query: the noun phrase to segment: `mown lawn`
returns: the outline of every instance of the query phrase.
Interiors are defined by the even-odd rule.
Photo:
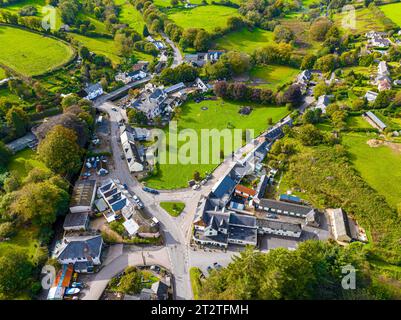
[[[39,75],[57,67],[67,62],[72,57],[73,53],[72,48],[60,41],[31,32],[7,26],[0,26],[0,41],[1,45],[0,56],[0,62],[20,73],[27,76]]]
[[[208,5],[206,6],[201,6],[190,9],[181,8],[177,9],[172,9],[168,16],[168,17],[178,25],[185,29],[192,28],[202,28],[208,31],[213,31],[217,27],[225,27],[227,23],[227,18],[234,16],[238,16],[239,14],[235,8],[228,7],[224,6],[212,5]]]
[[[26,149],[16,153],[11,159],[8,165],[8,170],[16,175],[21,179],[25,178],[30,170],[35,167],[43,169],[47,169],[45,165],[41,161],[37,159],[35,152],[30,149]]]
[[[184,209],[185,208],[185,204],[181,202],[160,202],[160,206],[167,212],[172,216],[175,217],[179,216]]]
[[[273,33],[270,31],[268,31],[257,28],[251,31],[246,28],[242,29],[242,30],[230,33],[220,38],[216,41],[215,46],[218,49],[223,49],[229,51],[235,51],[244,52],[250,54],[254,52],[258,48],[265,47],[268,43],[273,41]]]
[[[128,0],[115,0],[115,4],[119,6],[120,6],[121,11],[120,9],[119,18],[120,22],[128,25],[132,28],[136,30],[141,36],[142,34],[145,23],[141,14]],[[169,4],[170,4],[170,1],[165,2]]]
[[[268,65],[264,66],[257,66],[253,68],[250,72],[250,81],[258,87],[272,89],[272,90],[276,89],[280,86],[292,81],[299,72],[299,70],[291,67],[286,66],[272,65]]]
[[[361,116],[349,116],[346,121],[347,122],[347,126],[351,129],[363,129],[368,128],[366,129],[370,129],[373,127]]]
[[[401,26],[401,3],[394,3],[385,5],[379,7],[382,12],[395,23],[399,26]]]
[[[210,141],[209,150],[209,163],[201,164],[201,157],[206,147],[202,148],[200,138],[202,129],[215,129],[219,130],[228,129],[240,129],[243,131],[246,129],[254,129],[255,136],[267,129],[269,117],[275,122],[284,117],[288,112],[285,107],[266,106],[254,105],[247,103],[232,102],[220,100],[207,100],[197,103],[193,101],[189,101],[182,106],[182,112],[178,121],[178,132],[184,129],[193,129],[196,136],[191,147],[199,152],[194,162],[185,164],[168,161],[170,154],[167,146],[167,152],[162,152],[158,155],[167,159],[166,163],[161,163],[158,175],[147,178],[146,182],[148,186],[158,189],[171,189],[187,187],[187,182],[192,179],[194,172],[198,170],[202,177],[207,172],[211,172],[219,164],[220,150],[224,150],[226,156],[241,146],[242,141],[238,141],[234,142],[227,139],[230,145],[225,150],[224,145],[224,139],[220,139],[220,147],[216,148],[215,156],[218,161],[212,161],[212,144]],[[251,106],[254,108],[249,116],[239,114],[240,106]],[[178,144],[179,151],[177,155],[185,157],[188,153],[180,148],[187,142],[181,140]],[[166,141],[168,142],[169,136],[167,128],[166,131]],[[204,111],[202,108],[208,108]]]
[[[114,40],[102,37],[89,37],[81,35],[75,34],[71,34],[72,37],[86,47],[91,51],[97,54],[106,56],[111,60],[114,65],[121,63],[121,58],[117,49],[114,43]],[[140,60],[145,60],[150,61],[154,58],[152,56],[141,52],[135,52],[135,56]]]
[[[369,185],[375,189],[386,198],[389,204],[395,207],[401,202],[401,153],[394,150],[387,146],[371,147],[367,144],[367,141],[376,137],[375,135],[350,133],[343,136],[342,142],[347,148],[351,155],[352,163]]]

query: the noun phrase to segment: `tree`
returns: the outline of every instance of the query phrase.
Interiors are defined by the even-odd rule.
[[[307,124],[298,128],[297,135],[298,138],[304,146],[314,146],[322,143],[324,138],[324,137],[321,131],[313,125],[311,124]]]
[[[193,47],[198,51],[205,51],[209,49],[210,47],[211,42],[211,38],[209,34],[204,29],[203,31],[202,29],[198,31],[193,43]]]
[[[79,51],[79,53],[80,57],[84,60],[89,60],[90,56],[90,52],[88,48],[84,46],[82,46]]]
[[[380,91],[376,99],[373,104],[373,106],[375,109],[379,109],[388,107],[391,101],[393,93],[390,91]]]
[[[30,122],[28,116],[24,110],[22,108],[14,106],[7,112],[6,117],[7,125],[11,127],[17,137],[20,137],[24,135],[27,131],[29,127]]]
[[[3,239],[11,237],[15,234],[15,230],[16,231],[13,223],[11,222],[2,222],[4,223],[0,223],[0,240]]]
[[[324,72],[326,72],[333,71],[337,66],[338,59],[336,55],[330,54],[326,54],[328,55],[323,56],[316,60],[314,67],[316,69],[318,69]]]
[[[125,271],[125,273],[121,278],[118,286],[119,290],[120,290],[125,293],[132,293],[134,294],[139,293],[142,287],[142,277],[141,272],[134,267],[135,268],[132,268],[128,267]]]
[[[193,175],[193,179],[196,181],[200,181],[201,180],[200,173],[197,171],[195,171]]]
[[[395,96],[394,101],[394,105],[397,106],[401,106],[401,91],[398,91]],[[1,146],[0,148],[1,150]]]
[[[55,222],[57,216],[63,214],[68,210],[69,198],[68,192],[47,180],[42,182],[25,184],[21,189],[15,192],[16,197],[10,206],[10,211],[15,215],[23,222],[31,222],[38,226],[43,226],[50,225]]]
[[[147,118],[145,113],[136,109],[132,108],[131,108],[127,110],[127,115],[130,123],[137,124],[145,125],[146,124],[148,119]]]
[[[4,296],[6,298],[11,298],[18,294],[21,294],[23,290],[27,289],[30,283],[33,270],[33,266],[26,255],[17,251],[7,250],[0,257],[0,296]]]
[[[77,134],[72,130],[59,125],[57,125],[52,129],[40,143],[38,147],[38,152],[39,156],[48,168],[59,174],[74,174],[81,168],[81,159],[82,151],[77,142]]]
[[[315,98],[317,98],[323,95],[327,95],[329,93],[330,89],[323,80],[315,86],[313,90],[313,95],[314,93]]]
[[[293,84],[285,91],[283,95],[283,99],[285,103],[289,103],[293,106],[299,105],[302,101],[302,93],[299,85]]]
[[[317,57],[315,55],[311,54],[306,54],[308,55],[305,55],[301,63],[301,69],[303,69],[304,70],[313,68],[314,64],[316,61]]]
[[[326,40],[325,39],[326,35],[332,25],[332,22],[326,18],[319,18],[313,22],[310,28],[309,32],[313,40],[320,41]]]
[[[0,142],[0,172],[1,170],[1,169],[6,167],[11,157],[11,151],[1,140]]]
[[[279,43],[279,42],[283,42],[287,43],[294,39],[294,33],[289,28],[282,25],[277,25],[274,29],[274,40]]]

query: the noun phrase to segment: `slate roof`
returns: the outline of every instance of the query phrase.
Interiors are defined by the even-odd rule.
[[[259,206],[262,207],[269,207],[267,208],[278,210],[291,212],[298,213],[303,216],[305,216],[314,208],[307,206],[301,205],[270,199],[261,199],[260,202]]]
[[[227,175],[226,174],[218,183],[218,185],[213,187],[212,192],[214,196],[218,198],[222,198],[226,195],[232,193],[237,183],[231,178]]]
[[[229,226],[228,235],[228,239],[244,241],[250,242],[256,245],[257,241],[257,228],[250,228],[231,225]]]
[[[167,299],[168,287],[164,282],[160,281],[159,281],[152,284],[151,289],[156,296],[158,300],[165,300]]]
[[[76,259],[80,258],[85,260],[89,257],[94,258],[100,256],[101,250],[102,238],[100,234],[96,236],[91,236],[77,237],[65,238],[63,239],[65,247],[58,255],[58,259],[64,260],[67,259]]]
[[[89,86],[84,89],[84,90],[88,95],[97,91],[102,90],[102,87],[100,83],[96,83],[96,84],[89,85]]]
[[[229,224],[231,225],[242,226],[250,228],[252,228],[256,227],[256,219],[254,216],[250,216],[242,214],[231,213],[229,217]]]
[[[168,94],[176,92],[185,88],[186,88],[185,84],[182,82],[181,82],[164,89],[164,92]]]
[[[373,112],[369,111],[368,111],[365,113],[367,117],[368,117],[378,126],[383,130],[384,129],[388,126],[382,122]]]
[[[67,214],[64,221],[63,228],[80,227],[86,227],[87,223],[89,220],[89,214],[87,213],[71,213]]]
[[[296,232],[300,232],[302,231],[301,224],[296,224],[279,221],[264,219],[257,219],[257,226],[260,228],[270,228],[275,230],[279,230]]]

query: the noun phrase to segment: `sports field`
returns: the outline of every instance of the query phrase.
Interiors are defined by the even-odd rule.
[[[401,144],[396,143],[384,144],[372,147],[367,142],[378,137],[372,134],[350,133],[343,136],[342,142],[347,148],[351,155],[352,162],[356,169],[371,187],[377,190],[380,194],[384,196],[390,205],[394,207],[401,203]]]
[[[220,38],[216,41],[215,45],[217,49],[224,49],[228,51],[235,51],[244,52],[250,54],[258,48],[262,47],[273,41],[273,33],[270,31],[268,31],[257,28],[251,31],[245,28],[240,31],[233,32],[226,35]]]
[[[287,83],[292,81],[299,72],[299,70],[291,67],[286,66],[272,65],[265,66],[257,66],[253,68],[250,72],[250,80],[251,84],[255,85],[261,88],[266,88],[274,90],[283,85]]]
[[[39,75],[56,68],[69,61],[73,54],[72,48],[60,41],[31,32],[16,28],[5,26],[0,26],[0,41],[1,45],[0,58],[0,62],[18,72],[26,76],[30,76]]]
[[[382,12],[395,23],[399,26],[401,26],[401,4],[399,1],[398,3],[394,3],[386,5],[381,6],[379,7]]]
[[[237,103],[225,101],[220,100],[206,100],[199,103],[192,101],[185,103],[182,107],[182,112],[178,121],[178,131],[185,129],[193,129],[196,133],[199,141],[200,134],[202,129],[216,129],[220,130],[227,129],[254,129],[255,135],[267,129],[269,117],[275,122],[284,117],[288,112],[285,107],[280,107],[253,105],[249,103]],[[206,171],[211,172],[219,163],[199,164],[194,163],[184,164],[172,164],[167,161],[167,164],[161,164],[159,174],[146,180],[148,186],[158,189],[172,189],[186,187],[189,180],[191,180],[195,171],[199,171],[202,177]],[[253,106],[252,112],[248,115],[241,115],[239,112],[241,106]],[[199,145],[194,148],[198,150],[199,160],[201,159],[202,149],[200,141]],[[180,155],[187,155],[181,148],[178,153]],[[225,155],[229,154],[233,150],[225,150]],[[234,145],[235,150],[241,146],[241,141],[239,145]],[[179,148],[186,142],[178,142]],[[221,149],[223,149],[223,139],[221,139]],[[167,150],[166,157],[169,160],[169,153]],[[211,156],[211,145],[208,152]],[[166,129],[167,140],[169,136]]]
[[[213,31],[217,27],[225,27],[227,23],[227,18],[234,16],[238,16],[239,14],[235,8],[228,7],[224,6],[212,5],[205,6],[201,6],[190,9],[186,9],[182,8],[172,10],[168,15],[169,19],[173,20],[175,23],[185,29],[192,28],[202,28],[208,31]]]

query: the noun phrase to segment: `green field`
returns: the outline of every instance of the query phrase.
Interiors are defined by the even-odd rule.
[[[5,79],[6,78],[6,74],[4,69],[0,68],[0,80]]]
[[[16,153],[11,159],[8,166],[8,171],[13,173],[21,179],[25,178],[30,170],[35,167],[37,168],[46,169],[46,167],[41,161],[37,160],[35,152],[30,149],[26,149]]]
[[[250,82],[260,88],[276,89],[280,86],[292,81],[299,72],[299,70],[291,67],[286,66],[272,65],[265,66],[257,66],[253,68],[250,72]]]
[[[355,29],[345,28],[355,34],[363,34],[367,32],[372,30],[379,31],[384,31],[384,27],[382,23],[378,20],[370,10],[366,8],[362,8],[364,9],[359,9],[355,11],[356,16],[356,20]],[[344,19],[348,13],[347,12],[343,13],[336,13],[333,18],[336,25],[342,27],[343,18]]]
[[[367,143],[367,141],[376,137],[375,135],[362,134],[358,134],[347,134],[343,136],[343,143],[347,148],[351,155],[352,163],[369,185],[375,189],[386,198],[389,204],[395,207],[401,202],[401,151],[396,151],[388,146],[370,147]]]
[[[185,204],[181,202],[160,202],[160,206],[167,212],[172,216],[176,217],[179,216],[184,209],[185,208]]]
[[[114,43],[114,40],[106,38],[98,37],[94,38],[76,34],[71,34],[72,37],[77,41],[88,48],[91,51],[97,54],[106,56],[111,60],[113,64],[118,64],[121,62],[121,58],[117,49]],[[154,58],[152,56],[141,52],[135,52],[135,56],[140,60],[145,60],[150,61]]]
[[[206,6],[202,6],[196,7],[192,9],[185,9],[181,8],[177,9],[173,9],[168,15],[169,19],[173,20],[177,24],[185,29],[192,28],[202,28],[208,31],[213,31],[217,27],[226,27],[227,19],[230,17],[239,15],[236,9],[230,7],[214,5],[208,5]]]
[[[39,75],[56,68],[69,61],[73,55],[73,50],[65,44],[52,38],[41,36],[41,35],[16,28],[5,26],[0,26],[0,41],[1,45],[0,58],[0,62],[16,71],[26,76],[30,76]]]
[[[130,4],[128,0],[116,0],[114,1],[116,5],[120,6],[121,11],[120,9],[119,18],[120,22],[128,25],[142,35],[143,30],[145,23],[141,14],[132,4]]]
[[[230,33],[224,36],[217,40],[215,44],[216,48],[220,49],[224,49],[228,51],[235,51],[244,52],[249,54],[253,53],[256,49],[264,46],[273,41],[273,32],[264,30],[257,28],[251,31],[245,28],[243,30]]]
[[[347,122],[347,126],[351,129],[370,129],[373,127],[361,116],[349,116],[346,121]]]
[[[382,12],[395,23],[399,26],[401,26],[401,4],[400,2],[398,3],[394,3],[386,5],[381,6],[379,7]]]
[[[237,103],[220,100],[206,100],[199,103],[189,101],[182,106],[182,112],[178,121],[178,131],[185,129],[194,129],[199,138],[201,129],[216,129],[221,130],[226,129],[254,129],[255,136],[267,128],[267,122],[270,117],[276,122],[288,113],[286,107],[261,106],[253,105],[249,103]],[[164,164],[160,164],[160,168],[159,172],[156,176],[150,177],[146,180],[148,186],[158,189],[172,189],[186,187],[188,181],[192,179],[195,171],[199,171],[203,177],[206,171],[211,172],[218,164],[218,163],[200,164],[195,163],[181,164],[183,163],[174,164],[168,162]],[[254,108],[250,115],[245,116],[238,113],[241,106],[253,106]],[[201,143],[198,144],[199,162],[202,152]],[[180,149],[178,155],[185,155],[186,153]],[[225,150],[225,155],[229,154],[233,150]],[[236,149],[241,146],[236,144],[235,146],[230,146]],[[182,146],[185,142],[179,142],[178,147]],[[221,139],[221,149],[223,149],[223,139]],[[211,153],[211,143],[209,149],[209,156]],[[167,132],[167,139],[170,137]],[[202,108],[207,108],[207,110],[202,110]],[[169,155],[167,150],[167,160]],[[243,143],[240,140],[239,144]]]

